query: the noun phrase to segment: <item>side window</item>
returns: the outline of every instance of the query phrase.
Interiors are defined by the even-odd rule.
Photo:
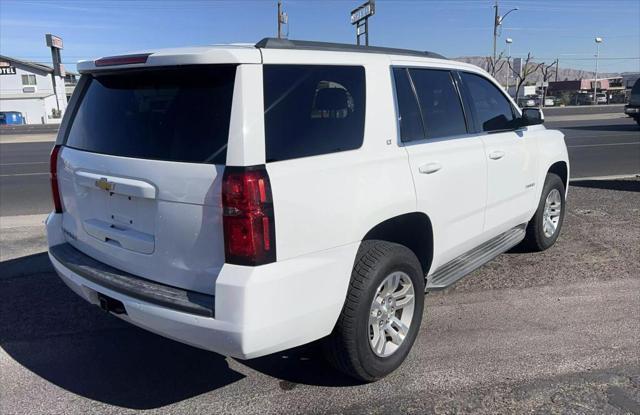
[[[23,74],[21,77],[22,81],[22,85],[28,86],[31,85],[36,85],[36,76],[34,75],[29,75]]]
[[[479,75],[464,72],[460,72],[461,76],[470,94],[469,100],[469,104],[475,109],[475,113],[482,131],[489,131],[504,130],[512,128],[514,118],[513,109],[509,101],[499,89],[492,83],[483,77]]]
[[[425,139],[424,129],[421,117],[420,109],[415,95],[409,79],[407,69],[403,68],[395,68],[393,71],[395,82],[395,91],[399,114],[398,114],[400,129],[400,135],[401,141],[406,142],[414,140]]]
[[[465,134],[467,133],[465,118],[459,95],[450,72],[445,70],[417,69],[410,69],[410,74],[416,89],[425,126],[427,138],[437,138]]]
[[[265,135],[266,161],[271,162],[356,149],[362,145],[364,136],[365,106],[365,72],[363,67],[355,66],[283,65],[264,65],[263,72],[264,81]]]

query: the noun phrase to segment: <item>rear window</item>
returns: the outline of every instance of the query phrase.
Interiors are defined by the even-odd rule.
[[[91,76],[87,84],[68,133],[66,145],[73,148],[93,152],[126,157],[200,163],[225,164],[236,65],[209,65],[164,69],[143,70]]]
[[[363,67],[357,66],[283,65],[265,65],[263,70],[264,78],[265,136],[266,161],[270,162],[331,153],[359,148],[363,143],[365,114],[365,72]]]

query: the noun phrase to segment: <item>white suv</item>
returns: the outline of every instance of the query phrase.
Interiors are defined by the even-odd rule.
[[[266,39],[253,46],[237,45],[172,49],[80,62],[82,77],[71,100],[51,156],[51,179],[55,208],[46,221],[50,259],[61,278],[76,294],[133,324],[184,343],[245,360],[321,339],[330,360],[343,372],[368,382],[380,378],[397,368],[407,356],[421,325],[425,292],[445,288],[499,254],[522,242],[536,251],[552,246],[562,226],[569,165],[562,133],[544,128],[539,109],[519,110],[494,79],[479,68],[426,52],[310,42]]]

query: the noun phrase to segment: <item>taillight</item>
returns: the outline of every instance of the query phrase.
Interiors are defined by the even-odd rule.
[[[58,183],[57,176],[57,164],[58,156],[61,146],[59,145],[55,145],[52,150],[50,156],[50,180],[53,200],[56,213],[63,213],[62,204],[60,196]]]
[[[274,262],[276,258],[275,247],[275,228],[273,206],[269,179],[265,166],[239,167],[228,167],[224,171],[222,187],[223,221],[226,262],[243,265],[259,265]]]

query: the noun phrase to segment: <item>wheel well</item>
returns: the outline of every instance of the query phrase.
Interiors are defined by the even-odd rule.
[[[364,237],[363,240],[382,240],[400,244],[405,246],[414,252],[421,265],[425,276],[428,272],[431,265],[433,254],[433,234],[431,222],[429,218],[425,213],[413,212],[388,219],[372,228]]]
[[[562,179],[563,183],[565,189],[567,189],[568,181],[568,172],[567,165],[564,161],[560,161],[555,163],[549,168],[548,173],[553,173],[557,175]]]

